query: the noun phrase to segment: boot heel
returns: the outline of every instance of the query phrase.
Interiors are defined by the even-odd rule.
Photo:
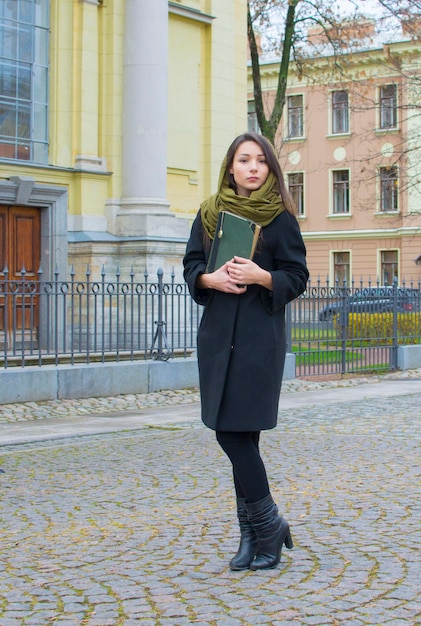
[[[286,548],[291,549],[293,548],[293,543],[290,531],[289,527],[284,541]]]

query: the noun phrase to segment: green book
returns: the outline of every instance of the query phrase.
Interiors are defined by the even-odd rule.
[[[261,230],[261,226],[250,220],[225,211],[221,211],[218,216],[218,220],[207,266],[207,273],[215,271],[235,256],[252,259],[254,254],[258,238]]]

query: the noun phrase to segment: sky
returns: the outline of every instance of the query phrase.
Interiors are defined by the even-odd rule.
[[[379,14],[379,3],[375,0],[359,0],[355,3],[359,6],[360,11],[367,13],[374,14]],[[334,3],[341,7],[346,11],[350,9],[350,2],[346,0],[339,0]]]
[[[375,39],[370,43],[379,46],[402,38],[402,34],[400,25],[395,18],[389,16],[385,21],[385,12],[378,0],[331,0],[331,6],[334,11],[343,17],[352,16],[358,8],[358,13],[377,20],[376,34]],[[267,29],[262,38],[263,44],[266,49],[266,56],[269,58],[275,54],[269,42],[270,38],[278,39],[279,33],[279,26],[283,24],[284,14],[278,25],[275,17],[272,22],[271,27]],[[265,47],[265,34],[268,38],[268,43]],[[380,19],[383,13],[383,20]]]

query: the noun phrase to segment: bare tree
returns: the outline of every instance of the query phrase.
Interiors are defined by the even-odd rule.
[[[400,125],[410,121],[411,128],[420,130],[412,132],[409,137],[401,136],[400,143],[395,139],[395,151],[389,167],[399,166],[400,178],[400,193],[411,188],[415,194],[421,186],[421,63],[416,62],[421,36],[421,0],[370,0],[329,0],[248,0],[248,38],[251,58],[254,100],[257,120],[262,133],[275,144],[275,138],[278,144],[281,135],[278,131],[286,100],[286,92],[290,63],[294,61],[295,71],[306,78],[308,84],[321,79],[340,89],[343,84],[354,80],[355,54],[373,46],[373,26],[378,47],[378,35],[384,32],[383,43],[396,41],[402,38],[402,33],[414,42],[414,64],[402,63],[402,59],[392,46],[384,45],[383,64],[400,79],[401,90],[398,107]],[[269,57],[279,61],[276,94],[265,101],[261,77],[261,56],[265,59]],[[377,177],[377,168],[384,162],[384,155],[375,150],[377,144],[366,141],[368,148],[361,157],[360,172],[365,180]],[[354,90],[352,104],[354,112],[379,109],[369,81],[360,80],[358,90]],[[328,75],[321,75],[320,62],[314,73],[312,60],[318,59],[322,56],[329,57],[324,70]],[[368,138],[377,128],[373,127],[357,130],[361,139]],[[363,15],[368,3],[374,13]]]
[[[260,71],[259,52],[254,29],[254,23],[258,22],[261,26],[267,25],[273,10],[279,8],[280,3],[275,0],[261,1],[250,0],[248,4],[248,39],[251,59],[256,113],[259,126],[266,137],[274,144],[276,132],[280,122],[285,102],[286,89],[291,53],[296,26],[295,15],[297,5],[301,0],[292,0],[288,4],[282,39],[280,68],[279,70],[277,90],[273,108],[267,117],[264,108]]]
[[[294,60],[302,65],[304,56],[303,49],[299,47],[307,38],[307,27],[318,25],[324,29],[332,46],[333,50],[337,49],[342,21],[338,10],[325,0],[248,0],[248,38],[251,60],[253,83],[253,91],[257,120],[262,133],[273,142],[282,116],[285,100],[290,61]],[[271,111],[265,110],[262,90],[260,68],[260,53],[255,32],[265,32],[266,52],[271,52],[279,56],[280,61],[276,94]]]
[[[365,2],[357,0],[248,0],[248,38],[252,68],[253,92],[257,120],[262,133],[274,143],[277,130],[281,121],[286,98],[286,92],[290,63],[293,59],[302,75],[306,75],[306,62],[312,57],[322,54],[333,54],[334,62],[332,66],[333,71],[341,73],[346,69],[346,57],[343,52],[357,51],[367,42],[361,27]],[[421,9],[421,0],[373,0],[371,6],[375,8],[377,24],[391,35],[393,30],[404,25],[406,32],[415,38],[420,35]],[[279,60],[279,68],[276,92],[270,111],[264,102],[260,67],[262,53],[276,55]],[[264,33],[264,42],[260,50],[258,43],[257,33]]]

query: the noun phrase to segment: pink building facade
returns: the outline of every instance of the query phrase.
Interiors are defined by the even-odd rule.
[[[418,282],[421,278],[421,265],[416,262],[421,253],[421,116],[418,112],[421,95],[421,45],[410,40],[342,55],[342,75],[335,71],[334,58],[325,56],[311,59],[307,64],[306,75],[299,75],[294,65],[290,73],[283,117],[277,136],[277,149],[288,186],[298,208],[299,221],[308,251],[308,261],[312,280],[331,281],[377,281],[382,285],[391,284],[394,279]],[[262,65],[262,81],[268,108],[274,97],[278,64],[271,62]],[[249,99],[249,126],[254,127],[253,102]]]

